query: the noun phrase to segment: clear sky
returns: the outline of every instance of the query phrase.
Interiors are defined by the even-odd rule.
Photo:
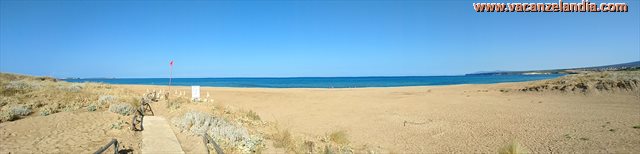
[[[640,60],[640,6],[638,1],[608,0],[604,2],[625,2],[630,4],[628,13],[475,13],[472,2],[491,2],[490,0],[424,1],[280,1],[273,2],[253,1],[191,1],[187,2],[163,1],[12,1],[1,0],[0,5],[0,71],[34,75],[46,75],[58,77],[168,77],[170,60],[175,60],[174,77],[279,77],[302,76],[403,76],[426,75],[456,75],[480,71],[505,70],[529,70],[578,67],[614,64]],[[523,2],[558,2],[545,0],[529,0]],[[577,0],[565,0],[565,2],[580,2]],[[506,0],[497,2],[513,2]]]

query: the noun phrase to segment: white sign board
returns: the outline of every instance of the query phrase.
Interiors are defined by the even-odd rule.
[[[192,101],[196,101],[200,100],[200,86],[192,86]]]

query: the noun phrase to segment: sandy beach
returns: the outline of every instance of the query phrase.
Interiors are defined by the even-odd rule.
[[[264,120],[277,122],[281,127],[287,128],[296,133],[311,136],[322,136],[334,131],[344,130],[354,145],[364,145],[378,147],[393,152],[446,153],[494,153],[500,148],[513,142],[520,143],[534,153],[559,152],[615,153],[640,152],[640,129],[631,128],[640,123],[640,100],[637,93],[604,93],[593,95],[550,93],[503,93],[498,90],[507,87],[519,86],[524,83],[508,83],[506,84],[437,86],[388,88],[322,89],[279,89],[257,88],[202,88],[202,93],[209,93],[214,102],[249,110],[256,111]],[[153,86],[124,86],[142,92],[146,89],[161,89],[167,87]],[[179,91],[189,91],[191,87],[171,87]]]
[[[537,92],[503,91],[509,89],[525,87],[535,82],[514,83],[380,88],[343,88],[339,89],[305,88],[233,88],[201,87],[201,93],[204,101],[195,103],[184,103],[177,109],[166,108],[166,101],[162,100],[151,104],[156,115],[172,119],[190,111],[215,112],[224,106],[223,115],[235,112],[254,111],[264,123],[269,123],[268,128],[264,125],[241,124],[265,136],[263,153],[287,153],[286,148],[273,144],[280,138],[268,137],[278,133],[273,128],[290,131],[296,142],[317,144],[328,142],[324,138],[334,132],[342,132],[346,142],[341,144],[349,146],[352,152],[398,153],[496,153],[503,147],[515,144],[532,153],[635,153],[640,151],[640,101],[638,91],[605,91],[590,93]],[[99,110],[95,112],[79,111],[57,113],[49,116],[29,116],[15,121],[0,123],[1,153],[40,152],[46,153],[91,152],[104,144],[111,138],[121,138],[126,146],[131,148],[135,153],[139,152],[139,134],[128,130],[128,126],[122,129],[112,130],[111,122],[123,119],[127,121],[130,117]],[[188,153],[202,153],[202,139],[172,125],[184,151]],[[111,85],[115,89],[125,89],[136,95],[141,95],[149,91],[166,91],[170,88],[166,86],[125,85]],[[171,97],[177,98],[190,96],[191,87],[172,86]],[[43,121],[56,121],[56,123],[47,123]]]
[[[191,154],[408,154],[488,153],[511,154],[546,153],[590,153],[640,154],[640,26],[639,0],[531,0],[527,2],[503,0],[468,1],[462,0],[205,0],[88,0],[0,0],[0,154],[44,153]]]

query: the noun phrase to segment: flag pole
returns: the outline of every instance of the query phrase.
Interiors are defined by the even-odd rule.
[[[170,88],[172,81],[172,71],[173,61],[171,61],[170,64],[170,73],[169,88]]]
[[[172,73],[173,63],[174,63],[172,59],[169,64],[170,64],[170,71],[169,86],[168,84],[169,88],[169,89],[166,95],[167,95],[167,101],[169,101],[169,96],[171,92],[170,90],[171,90],[172,77]]]

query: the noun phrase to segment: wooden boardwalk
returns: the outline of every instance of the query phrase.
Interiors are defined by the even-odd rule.
[[[142,132],[142,148],[141,153],[146,154],[163,154],[167,153],[176,154],[183,154],[184,152],[179,142],[166,119],[158,116],[145,116],[143,125],[144,129]]]

